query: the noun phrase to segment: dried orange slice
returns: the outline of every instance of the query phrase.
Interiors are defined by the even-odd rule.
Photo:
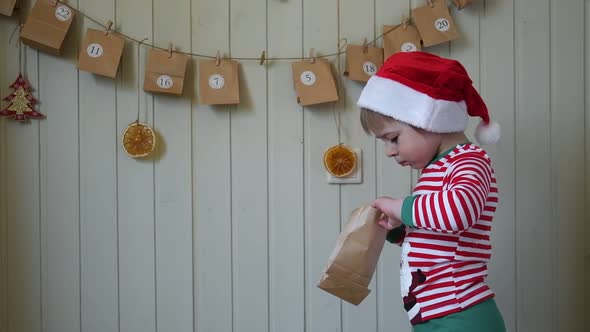
[[[138,122],[134,122],[127,127],[122,137],[122,145],[127,154],[134,158],[138,158],[148,156],[154,150],[156,142],[156,137],[152,128],[146,124]]]
[[[355,170],[357,162],[356,153],[350,148],[343,144],[339,144],[328,149],[324,154],[324,165],[327,171],[332,175],[336,177],[344,177],[350,174]]]

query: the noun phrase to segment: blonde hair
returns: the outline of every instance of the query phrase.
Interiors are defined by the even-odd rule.
[[[368,134],[373,134],[377,130],[381,129],[384,125],[384,124],[388,122],[395,121],[393,118],[371,110],[365,108],[361,108],[360,116],[360,120],[363,130]]]

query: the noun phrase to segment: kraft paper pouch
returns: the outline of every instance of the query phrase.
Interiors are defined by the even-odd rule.
[[[305,106],[328,102],[333,102],[338,100],[338,93],[334,77],[328,60],[322,58],[318,58],[313,61],[305,60],[292,63],[292,69],[294,84],[297,95],[297,100],[300,105]]]
[[[36,49],[56,55],[61,54],[63,47],[65,38],[71,26],[75,12],[70,8],[62,3],[52,4],[46,0],[38,0],[33,7],[31,12],[27,19],[21,32],[21,41],[25,44]]]
[[[16,2],[16,0],[0,0],[0,14],[8,16],[11,16],[15,8]]]
[[[123,38],[115,34],[93,29],[88,29],[79,54],[78,63],[78,68],[81,70],[109,77],[115,78],[123,50],[125,42]]]
[[[384,59],[388,58],[392,55],[399,52],[412,52],[421,50],[421,37],[416,27],[410,24],[401,24],[397,26],[385,25],[383,29],[384,37],[383,35]]]
[[[453,0],[453,1],[459,10],[460,10],[471,5],[472,1],[473,0]]]
[[[219,61],[213,60],[201,60],[199,63],[199,87],[200,103],[205,105],[240,104],[239,79],[239,66],[238,62],[224,59]]]
[[[459,34],[455,24],[452,19],[445,1],[439,0],[429,0],[426,5],[416,8],[412,10],[412,15],[422,39],[424,48],[425,47],[436,45],[444,42],[451,41],[459,37]]]
[[[368,288],[375,270],[388,232],[376,222],[381,218],[381,211],[369,206],[364,206],[354,210],[338,238],[334,249],[319,283],[318,287],[354,305],[360,304],[370,292]]]
[[[347,45],[347,63],[345,75],[351,79],[356,81],[367,82],[372,75],[374,75],[383,64],[383,48],[371,47],[360,45]]]
[[[170,94],[175,95],[182,95],[184,84],[186,71],[188,63],[188,56],[176,52],[172,52],[156,49],[151,49],[148,51],[143,90],[147,92],[153,92]]]

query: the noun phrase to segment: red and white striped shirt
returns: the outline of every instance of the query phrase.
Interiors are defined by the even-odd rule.
[[[491,256],[491,247],[490,236],[492,221],[498,202],[498,192],[494,173],[489,156],[483,149],[473,144],[466,144],[457,146],[441,158],[423,169],[412,196],[405,199],[402,210],[402,220],[407,226],[403,238],[401,264],[401,280],[404,305],[409,314],[411,323],[415,324],[460,311],[495,296],[484,281],[487,274],[487,264]]]

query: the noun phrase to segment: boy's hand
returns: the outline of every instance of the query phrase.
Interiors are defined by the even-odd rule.
[[[378,222],[379,225],[389,231],[401,226],[402,224],[403,223],[399,220],[390,218],[386,216],[383,217],[385,218],[380,219]]]
[[[386,215],[390,219],[401,220],[401,212],[403,201],[403,199],[396,199],[388,197],[380,197],[374,201],[371,205],[372,207],[376,208]]]

